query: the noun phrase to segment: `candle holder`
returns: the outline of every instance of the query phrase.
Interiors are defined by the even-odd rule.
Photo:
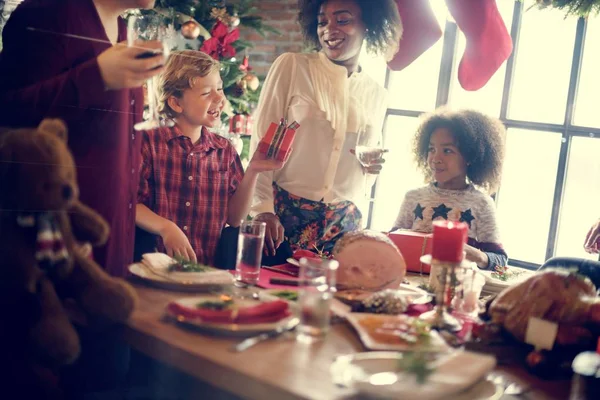
[[[436,305],[434,309],[428,312],[421,314],[420,318],[430,323],[432,328],[439,330],[444,330],[454,332],[462,330],[462,324],[459,320],[452,316],[448,310],[452,297],[452,292],[456,289],[457,283],[456,272],[458,268],[463,268],[462,263],[450,262],[444,262],[432,259],[431,255],[426,255],[420,258],[423,263],[431,265],[430,280],[430,287],[434,288],[436,299]]]

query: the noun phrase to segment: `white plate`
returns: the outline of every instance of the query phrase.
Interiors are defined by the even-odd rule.
[[[444,352],[450,350],[450,346],[444,341],[437,331],[431,330],[429,343],[425,345],[397,344],[382,343],[375,340],[371,337],[366,329],[361,326],[360,321],[361,319],[373,317],[376,318],[391,318],[395,317],[400,318],[414,319],[416,317],[410,317],[406,315],[396,315],[398,316],[380,314],[366,313],[357,313],[351,312],[346,315],[347,320],[357,332],[361,341],[367,349],[374,350],[414,351],[435,352]]]
[[[148,253],[143,255],[143,259],[141,263],[132,264],[128,268],[131,274],[135,277],[162,288],[168,289],[188,291],[212,291],[220,289],[225,285],[231,285],[234,280],[233,275],[227,271],[213,268],[205,272],[169,272],[168,268],[175,260],[163,253]]]
[[[461,351],[457,351],[438,356],[431,364],[436,371],[429,376],[425,384],[421,385],[416,382],[414,376],[402,373],[398,366],[404,354],[393,352],[376,352],[360,353],[338,357],[331,366],[330,371],[335,384],[356,390],[359,394],[372,398],[434,400],[432,399],[475,400],[489,400],[501,398],[503,392],[502,387],[491,383],[483,378],[495,367],[495,359],[490,356]]]
[[[172,317],[182,325],[209,333],[223,335],[240,337],[253,335],[274,330],[281,326],[287,326],[298,323],[298,318],[294,316],[294,309],[290,310],[293,314],[279,321],[271,323],[247,324],[232,324],[205,322],[198,318],[187,318],[174,314],[167,309],[167,314]],[[176,300],[175,303],[185,307],[194,308],[197,303],[204,301],[219,300],[219,295],[207,295],[184,298]],[[258,304],[257,300],[249,299],[240,299],[234,298],[234,301],[241,306],[250,306]],[[260,293],[259,301],[271,301],[279,299],[274,296],[264,293]]]

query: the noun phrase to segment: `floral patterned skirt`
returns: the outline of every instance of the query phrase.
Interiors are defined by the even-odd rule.
[[[344,233],[361,229],[362,214],[356,205],[350,201],[344,201],[333,203],[326,203],[310,200],[291,194],[274,183],[274,201],[275,211],[285,229],[285,234],[291,246],[298,248],[321,251],[331,253],[336,241],[342,237]]]

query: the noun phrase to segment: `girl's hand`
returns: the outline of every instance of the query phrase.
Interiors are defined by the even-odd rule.
[[[253,156],[249,163],[247,168],[247,172],[251,172],[258,173],[268,171],[272,171],[280,169],[283,167],[289,158],[291,151],[288,154],[287,158],[282,161],[277,160],[273,158],[267,158],[266,154],[256,151]]]
[[[465,258],[469,261],[474,262],[479,266],[477,267],[485,268],[488,266],[489,260],[487,255],[483,252],[469,245],[464,245],[465,254]]]
[[[176,257],[185,259],[192,262],[197,262],[196,256],[194,250],[193,250],[187,237],[179,227],[173,222],[169,221],[160,233],[168,255],[171,257]]]
[[[600,238],[600,220],[598,220],[589,230],[587,234],[585,239],[584,246],[585,251],[592,254],[596,254],[600,252],[598,248],[598,242]]]

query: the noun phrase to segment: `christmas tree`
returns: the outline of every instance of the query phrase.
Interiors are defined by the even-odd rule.
[[[174,28],[180,32],[184,39],[176,44],[175,49],[179,50],[186,49],[201,50],[221,62],[221,75],[223,82],[224,92],[230,104],[223,117],[225,123],[232,126],[235,133],[247,134],[251,132],[250,123],[247,119],[258,102],[261,85],[257,76],[253,74],[247,52],[249,48],[253,47],[253,43],[240,38],[239,28],[244,26],[255,31],[264,37],[267,32],[278,33],[275,29],[265,24],[262,18],[257,15],[258,9],[253,6],[254,0],[240,0],[234,1],[214,0],[157,0],[155,8],[163,13],[167,11],[174,16]]]

